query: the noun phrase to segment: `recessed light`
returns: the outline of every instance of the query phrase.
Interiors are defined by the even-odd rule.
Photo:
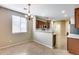
[[[61,13],[63,14],[67,11],[64,10],[62,10]]]

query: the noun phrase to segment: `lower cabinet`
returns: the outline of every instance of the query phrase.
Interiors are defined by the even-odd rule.
[[[68,38],[67,41],[67,50],[71,53],[77,55],[79,55],[79,39],[73,38]]]

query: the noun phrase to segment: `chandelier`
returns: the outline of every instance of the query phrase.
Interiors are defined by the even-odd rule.
[[[25,14],[26,19],[31,20],[33,19],[33,15],[31,15],[30,8],[31,4],[26,5],[29,7],[23,9],[27,11],[27,14]]]

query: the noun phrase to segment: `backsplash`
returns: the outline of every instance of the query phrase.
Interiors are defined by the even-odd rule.
[[[75,28],[75,24],[70,24],[70,33],[73,34],[79,34],[79,29]]]

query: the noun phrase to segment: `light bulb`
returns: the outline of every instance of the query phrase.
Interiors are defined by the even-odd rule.
[[[29,16],[32,14],[28,13],[28,17]]]

